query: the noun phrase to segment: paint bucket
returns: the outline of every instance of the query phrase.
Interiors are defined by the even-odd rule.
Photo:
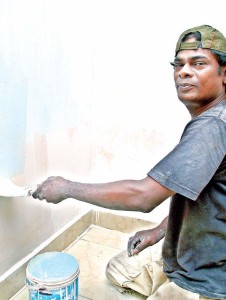
[[[38,255],[31,259],[27,266],[26,271],[26,283],[29,290],[29,300],[78,300],[78,282],[79,268],[77,260],[73,256],[66,253],[60,252],[47,252]]]

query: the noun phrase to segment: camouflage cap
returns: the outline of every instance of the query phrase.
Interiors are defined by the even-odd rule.
[[[201,26],[195,27],[187,30],[182,33],[179,38],[176,47],[175,53],[178,54],[176,53],[180,50],[192,49],[191,50],[199,48],[217,50],[226,54],[226,39],[222,33],[216,29],[208,25],[203,25]],[[182,42],[183,37],[188,34],[190,33],[194,33],[195,32],[199,32],[201,35],[201,44],[199,41],[191,42]]]

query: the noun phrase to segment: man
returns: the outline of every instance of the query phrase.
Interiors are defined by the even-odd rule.
[[[226,299],[226,172],[226,97],[225,93],[226,75],[226,39],[219,31],[207,25],[202,25],[185,31],[180,36],[176,46],[175,57],[173,64],[175,84],[179,100],[186,106],[192,118],[185,128],[179,144],[153,168],[149,171],[148,176],[140,180],[125,180],[100,184],[90,184],[74,182],[60,177],[52,177],[43,182],[33,194],[34,198],[45,199],[49,202],[57,203],[67,198],[73,198],[100,206],[113,209],[149,212],[169,197],[172,196],[169,215],[156,229],[140,232],[130,239],[128,245],[128,252],[131,257],[125,257],[125,253],[110,262],[107,272],[108,278],[117,285],[130,288],[142,292],[142,283],[148,286],[147,291],[143,292],[150,299]],[[163,272],[158,270],[162,268],[155,259],[151,262],[145,275],[139,280],[143,273],[142,267],[133,278],[127,274],[125,267],[130,268],[130,259],[136,258],[132,255],[140,253],[136,256],[142,266],[142,255],[148,248],[160,240],[165,235],[162,253],[163,261]],[[121,282],[116,276],[125,278]]]

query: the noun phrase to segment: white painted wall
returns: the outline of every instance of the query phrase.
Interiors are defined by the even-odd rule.
[[[142,178],[156,162],[176,144],[189,117],[185,109],[178,101],[175,93],[171,67],[168,62],[173,59],[176,40],[181,32],[187,28],[206,23],[216,27],[226,34],[224,2],[219,0],[216,7],[205,2],[190,0],[186,5],[180,1],[120,0],[63,0],[11,0],[0,2],[0,162],[0,177],[10,177],[16,183],[22,185],[36,184],[50,175],[62,175],[76,180],[97,181],[104,181],[127,178]],[[1,198],[0,200],[0,234],[2,238],[0,246],[0,275],[33,249],[74,216],[90,207],[70,199],[56,206],[27,198]],[[165,215],[167,206],[163,206],[155,213],[148,215],[133,214],[158,220],[160,215]]]

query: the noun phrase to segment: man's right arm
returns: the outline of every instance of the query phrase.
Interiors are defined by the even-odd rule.
[[[148,176],[140,180],[121,180],[113,182],[101,183],[88,183],[74,182],[58,176],[56,177],[51,177],[38,186],[37,190],[32,194],[34,198],[42,199],[46,199],[47,202],[58,203],[68,198],[71,198],[102,207],[111,209],[147,212],[151,211],[157,206],[175,193],[163,186],[152,178]]]

